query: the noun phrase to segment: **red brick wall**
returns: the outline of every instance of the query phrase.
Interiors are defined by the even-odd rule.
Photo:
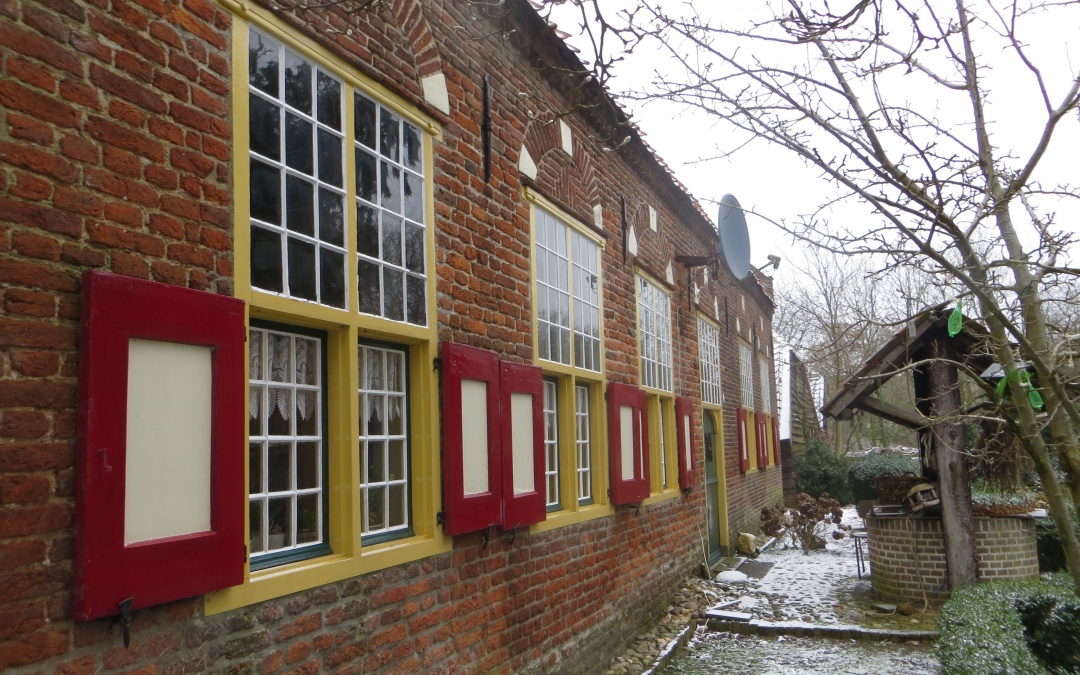
[[[942,602],[949,597],[947,565],[941,518],[880,518],[870,517],[866,520],[874,591],[882,598],[906,602],[922,601],[924,590],[929,601]],[[976,554],[979,581],[1008,579],[1021,580],[1037,579],[1039,574],[1034,520],[1030,518],[998,517],[976,517]]]
[[[72,517],[80,273],[93,268],[226,294],[233,293],[230,14],[206,0],[0,0],[0,281],[0,667],[30,672],[288,672],[395,670],[421,672],[586,672],[601,669],[638,628],[657,616],[698,560],[705,497],[699,487],[688,496],[537,535],[458,537],[450,553],[208,618],[198,598],[137,612],[130,651],[120,645],[117,625],[106,620],[75,624],[70,618]],[[304,16],[312,35],[364,72],[427,110],[444,125],[434,164],[436,275],[439,338],[497,350],[505,358],[532,361],[529,214],[516,164],[530,126],[574,107],[570,92],[553,89],[551,73],[536,69],[536,54],[500,38],[510,15],[461,2],[396,2],[371,14]],[[673,254],[701,255],[713,247],[699,222],[688,222],[660,168],[626,152],[604,152],[595,132],[580,115],[568,115],[577,148],[572,158],[553,147],[537,146],[538,191],[567,205],[589,223],[593,204],[602,203],[607,241],[603,260],[606,369],[610,381],[638,381],[634,264],[660,277]],[[738,474],[733,411],[738,398],[738,349],[724,342],[726,468],[732,529],[756,529],[757,509],[780,498],[780,471]],[[685,270],[675,264],[672,293],[675,394],[698,398],[696,309],[690,305]],[[712,291],[729,300],[731,332],[737,312],[744,328],[764,315],[766,342],[772,303],[752,286],[740,286],[723,271],[701,298],[703,312],[711,315]],[[479,117],[483,74],[490,76],[493,102],[492,181],[483,182]],[[420,76],[443,72],[452,103],[447,117],[421,101]],[[623,257],[618,206],[623,196],[639,242],[639,255]],[[647,204],[659,212],[660,234],[648,232]]]

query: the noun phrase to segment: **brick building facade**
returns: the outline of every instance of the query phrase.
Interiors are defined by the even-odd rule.
[[[675,260],[712,255],[717,238],[712,224],[529,4],[402,0],[345,12],[342,6],[291,13],[256,3],[197,0],[0,0],[0,437],[0,667],[23,672],[592,672],[602,669],[642,626],[655,619],[701,559],[703,538],[720,554],[739,531],[756,531],[759,508],[779,501],[769,294],[754,274],[737,281],[721,263],[695,266]],[[101,525],[119,512],[120,552],[196,540],[207,527],[182,523],[203,492],[217,499],[218,480],[243,497],[208,507],[207,521],[248,533],[228,542],[239,584],[158,603],[135,602],[128,649],[114,612],[89,608],[97,581],[124,590],[125,574],[94,576]],[[192,322],[212,329],[226,318],[152,301],[176,286],[240,300],[241,373],[166,334],[153,341],[130,328],[130,355],[104,354],[87,337],[112,327],[86,310],[105,304],[132,315],[121,296],[90,298],[88,270],[139,281],[153,325]],[[224,372],[243,394],[205,396],[207,436],[242,422],[214,419],[214,410],[247,410],[244,436],[207,444],[205,476],[184,453],[135,447],[133,381],[93,370],[105,362],[149,364],[148,407],[184,441],[201,423],[184,408],[163,412],[168,377],[190,388],[205,355],[207,383]],[[93,448],[104,404],[129,415],[126,448]],[[161,579],[141,568],[138,581],[163,594],[200,572],[197,561]],[[148,514],[107,511],[101,485],[115,485]],[[127,483],[107,482],[118,450],[134,474],[141,460],[152,465]],[[135,526],[153,529],[182,511],[178,529],[136,537]],[[238,480],[215,473],[223,454]],[[163,350],[136,357],[139,340]]]

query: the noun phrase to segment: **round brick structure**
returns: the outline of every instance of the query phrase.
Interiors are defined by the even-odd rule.
[[[946,601],[950,594],[942,522],[940,518],[921,517],[867,516],[866,524],[872,584],[875,595],[886,600],[898,602],[916,602],[925,599],[934,604]],[[1022,580],[1037,579],[1039,574],[1036,540],[1035,520],[1027,516],[975,517],[978,572],[980,581],[1005,579]]]

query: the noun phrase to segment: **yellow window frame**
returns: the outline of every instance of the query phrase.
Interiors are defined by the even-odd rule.
[[[606,423],[604,338],[603,313],[603,277],[602,262],[605,239],[532,188],[525,187],[522,193],[525,200],[530,203],[530,290],[534,308],[531,323],[535,364],[541,367],[545,377],[555,378],[558,406],[558,450],[560,502],[562,509],[548,512],[545,520],[532,526],[531,532],[542,532],[614,514],[608,493],[609,483],[608,440]],[[567,228],[591,240],[597,247],[597,270],[599,294],[600,340],[600,371],[593,371],[573,366],[573,356],[569,365],[540,359],[537,353],[539,326],[535,305],[537,294],[536,208],[541,208],[565,224]],[[592,504],[580,504],[577,481],[576,386],[587,386],[589,390],[590,462],[592,481]],[[573,277],[571,273],[569,292],[573,303]],[[571,349],[573,349],[573,325],[571,331]]]
[[[442,503],[438,384],[431,367],[437,349],[434,256],[433,148],[442,133],[439,125],[387,89],[358,75],[343,61],[266,10],[252,5],[222,2],[235,13],[232,28],[232,59],[233,153],[235,205],[234,236],[235,296],[247,301],[248,316],[327,332],[327,444],[328,482],[325,487],[329,503],[327,535],[333,554],[255,571],[246,568],[243,584],[205,596],[205,612],[212,615],[449,551],[453,544],[434,519]],[[426,250],[427,326],[417,326],[359,313],[356,279],[356,234],[348,234],[345,272],[348,309],[338,309],[254,289],[250,283],[250,215],[248,171],[242,169],[249,162],[247,60],[250,28],[257,28],[343,80],[345,156],[351,156],[353,137],[353,91],[360,91],[424,131],[425,244]],[[358,345],[363,338],[397,343],[408,348],[409,383],[410,487],[413,536],[361,547],[360,458],[355,446],[359,436]],[[355,232],[355,164],[347,159],[345,173],[347,232]],[[247,517],[246,503],[237,505]]]

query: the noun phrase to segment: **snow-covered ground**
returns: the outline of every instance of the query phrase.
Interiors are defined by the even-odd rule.
[[[775,563],[763,579],[748,578],[743,584],[726,581],[701,582],[711,605],[750,614],[752,619],[785,624],[883,629],[935,630],[935,613],[918,608],[913,615],[883,614],[874,608],[867,564],[862,579],[858,578],[854,538],[832,539],[833,526],[825,534],[826,548],[806,555],[784,536],[756,560]],[[914,675],[937,673],[938,664],[933,645],[924,641],[901,643],[784,636],[740,635],[700,630],[686,649],[665,672],[685,675],[751,673],[770,675],[813,673],[840,675],[899,673]],[[847,507],[842,525],[855,529],[864,525],[853,507]]]
[[[705,634],[664,670],[665,675],[792,675],[814,674],[831,675],[886,675],[897,673],[908,675],[932,675],[938,673],[938,663],[932,645],[829,639],[825,638],[767,637],[714,632]]]
[[[806,625],[846,628],[901,630],[906,633],[936,630],[936,614],[916,606],[912,615],[884,614],[874,608],[867,564],[862,579],[858,579],[854,538],[832,539],[834,527],[825,533],[827,548],[806,555],[784,538],[757,557],[757,561],[775,563],[763,579],[746,578],[742,581],[689,579],[666,617],[614,661],[605,675],[641,674],[663,651],[671,649],[672,642],[693,620],[700,624],[688,647],[658,672],[685,675],[713,674],[800,675],[807,672],[828,675],[884,675],[894,673],[921,675],[938,672],[938,664],[932,643],[920,639],[904,642],[796,637],[789,635],[744,635],[708,631],[704,624],[706,606],[748,614],[753,621],[802,627]],[[853,507],[846,509],[842,525],[858,529],[864,525]]]
[[[834,526],[825,532],[826,549],[805,554],[784,536],[757,558],[757,562],[771,562],[775,564],[764,579],[749,578],[745,584],[713,582],[719,597],[715,604],[737,599],[739,603],[726,608],[751,614],[756,619],[780,622],[803,622],[815,625],[837,626],[852,625],[867,628],[934,630],[934,614],[920,607],[912,616],[885,615],[873,608],[868,564],[864,564],[863,578],[858,578],[854,539],[849,536],[836,541],[831,535],[838,528]],[[844,509],[843,526],[854,529],[863,528],[863,523],[853,506]]]

